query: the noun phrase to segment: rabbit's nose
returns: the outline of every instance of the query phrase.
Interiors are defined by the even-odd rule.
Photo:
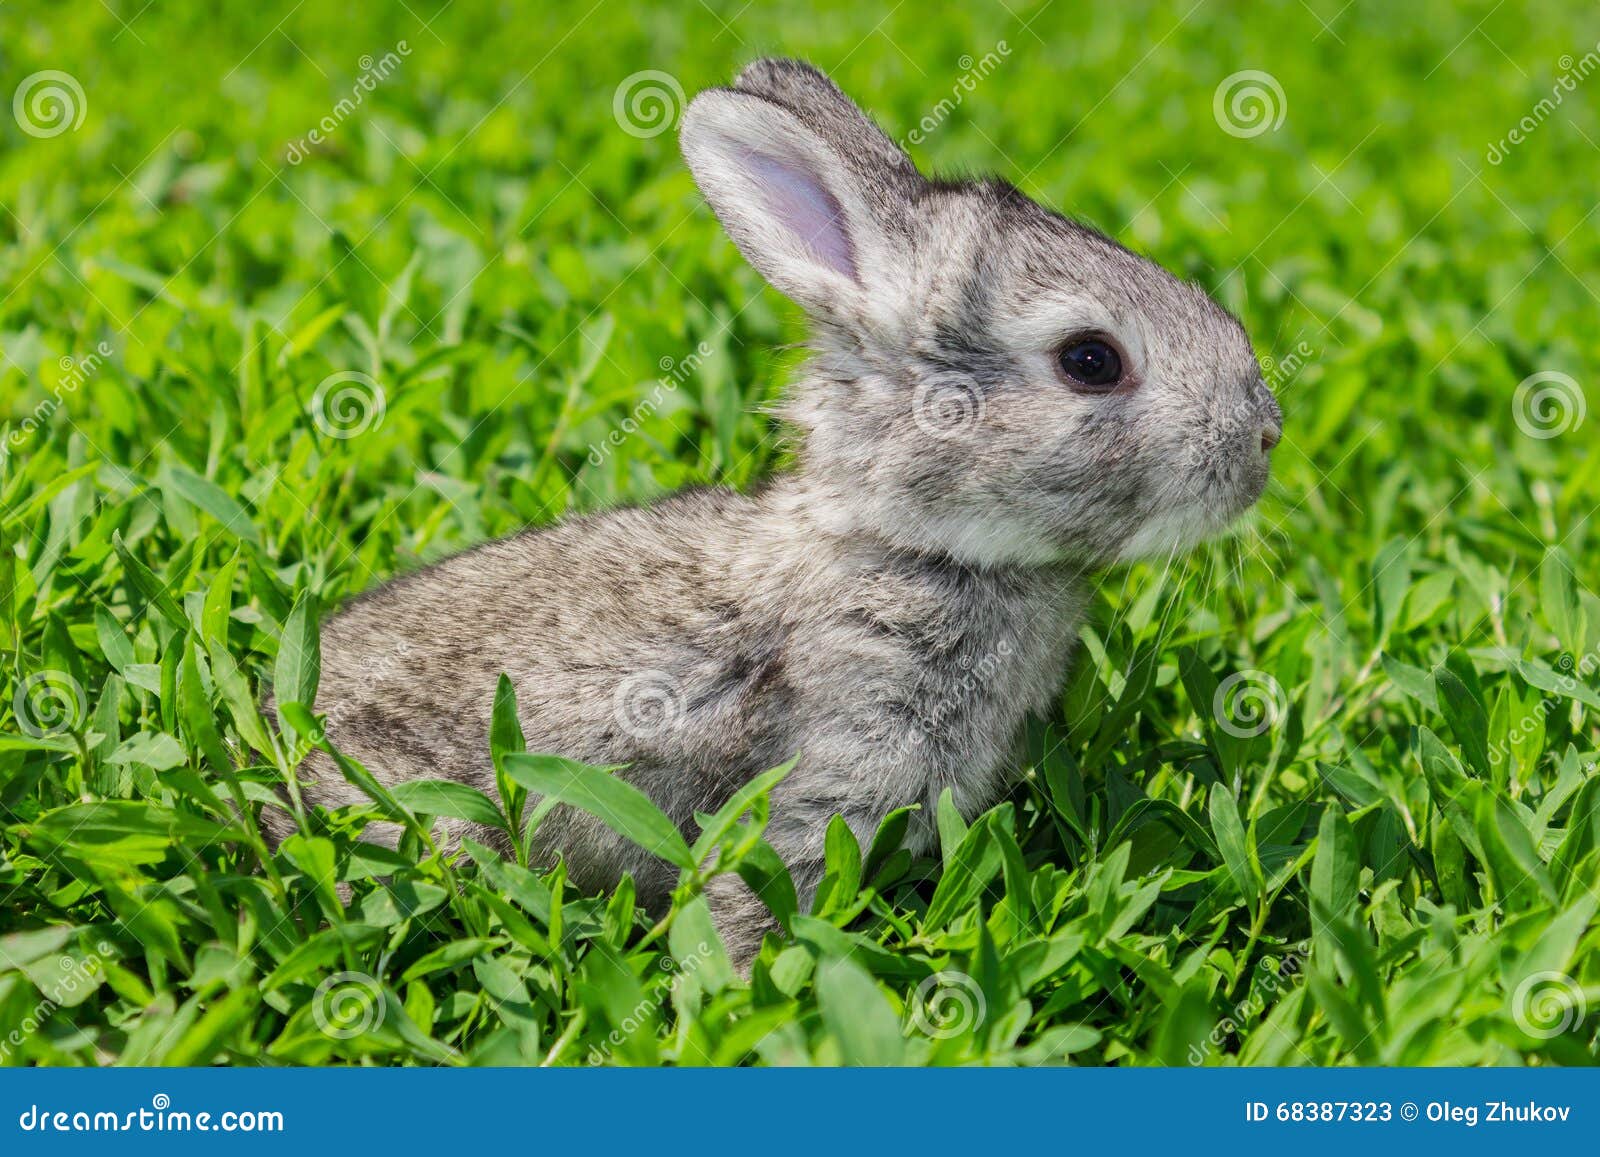
[[[1260,445],[1263,453],[1268,453],[1280,442],[1282,433],[1282,411],[1275,397],[1263,387],[1264,398],[1261,417],[1262,423]]]

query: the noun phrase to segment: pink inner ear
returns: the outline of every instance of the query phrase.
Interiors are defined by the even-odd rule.
[[[762,191],[766,208],[775,216],[831,269],[859,284],[854,253],[846,228],[842,207],[816,176],[797,164],[751,150],[745,158]]]

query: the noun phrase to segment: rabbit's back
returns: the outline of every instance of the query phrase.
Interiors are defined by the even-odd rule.
[[[754,503],[730,491],[681,492],[649,508],[620,510],[494,541],[379,587],[348,605],[322,626],[323,671],[317,699],[331,742],[387,783],[424,778],[453,779],[494,793],[488,738],[495,687],[502,671],[513,680],[528,748],[596,764],[631,764],[629,775],[681,823],[725,793],[754,762],[780,759],[770,741],[772,712],[760,706],[775,640],[772,625],[750,621],[751,600],[741,597],[728,564],[754,517]],[[320,754],[310,760],[316,802],[357,802],[358,796]]]

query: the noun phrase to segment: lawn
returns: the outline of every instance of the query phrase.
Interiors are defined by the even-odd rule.
[[[1600,26],[1590,5],[1309,0],[1253,5],[996,0],[936,8],[834,2],[261,4],[106,3],[0,5],[0,336],[0,1059],[9,1064],[1586,1064],[1600,1030],[1600,566],[1595,314],[1600,273]],[[369,806],[308,814],[301,833],[269,852],[254,816],[306,747],[277,741],[259,702],[311,698],[317,613],[382,580],[487,538],[701,482],[746,487],[784,463],[785,445],[765,413],[803,357],[800,315],[746,267],[691,185],[671,130],[685,97],[772,51],[807,57],[833,74],[927,169],[994,172],[1203,285],[1244,320],[1287,417],[1269,494],[1243,534],[1171,563],[1105,574],[1059,707],[1030,730],[1014,795],[982,817],[939,811],[940,855],[911,857],[893,821],[866,847],[838,827],[818,903],[741,978],[728,966],[690,869],[670,914],[637,912],[630,888],[582,895],[559,866],[431,845],[428,815],[484,812],[526,829],[515,775],[499,798],[377,793]],[[718,867],[763,864],[760,799],[686,840],[723,848]],[[492,742],[506,769],[534,766],[502,701]],[[356,840],[376,817],[409,825],[397,853]]]

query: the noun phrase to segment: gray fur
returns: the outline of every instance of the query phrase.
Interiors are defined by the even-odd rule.
[[[813,316],[813,357],[783,411],[799,436],[798,468],[750,495],[706,488],[496,541],[376,589],[325,623],[319,709],[330,714],[330,739],[385,781],[448,777],[494,792],[487,740],[494,685],[502,670],[514,681],[529,749],[616,765],[692,837],[694,813],[714,811],[745,779],[798,753],[799,766],[775,792],[768,837],[790,868],[805,902],[822,876],[824,830],[838,813],[864,842],[893,807],[921,805],[911,842],[931,847],[933,804],[946,786],[968,816],[993,804],[1009,788],[1015,742],[1026,715],[1048,709],[1063,676],[1092,570],[1136,555],[1180,549],[1223,527],[1259,497],[1280,419],[1241,326],[1202,293],[1093,231],[1041,208],[1001,181],[930,182],[827,78],[797,61],[757,61],[729,88],[702,93],[687,110],[681,134],[691,169],[732,236],[757,267]],[[646,903],[664,903],[676,871],[580,812],[558,807],[536,833],[542,857],[564,856],[575,883],[596,890],[631,872]],[[1100,396],[1069,388],[1052,361],[1062,341],[1091,330],[1112,334],[1131,355],[1134,383]],[[713,887],[715,915],[735,957],[748,962],[771,923],[763,904],[728,876]],[[307,798],[330,806],[358,799],[318,754]]]

